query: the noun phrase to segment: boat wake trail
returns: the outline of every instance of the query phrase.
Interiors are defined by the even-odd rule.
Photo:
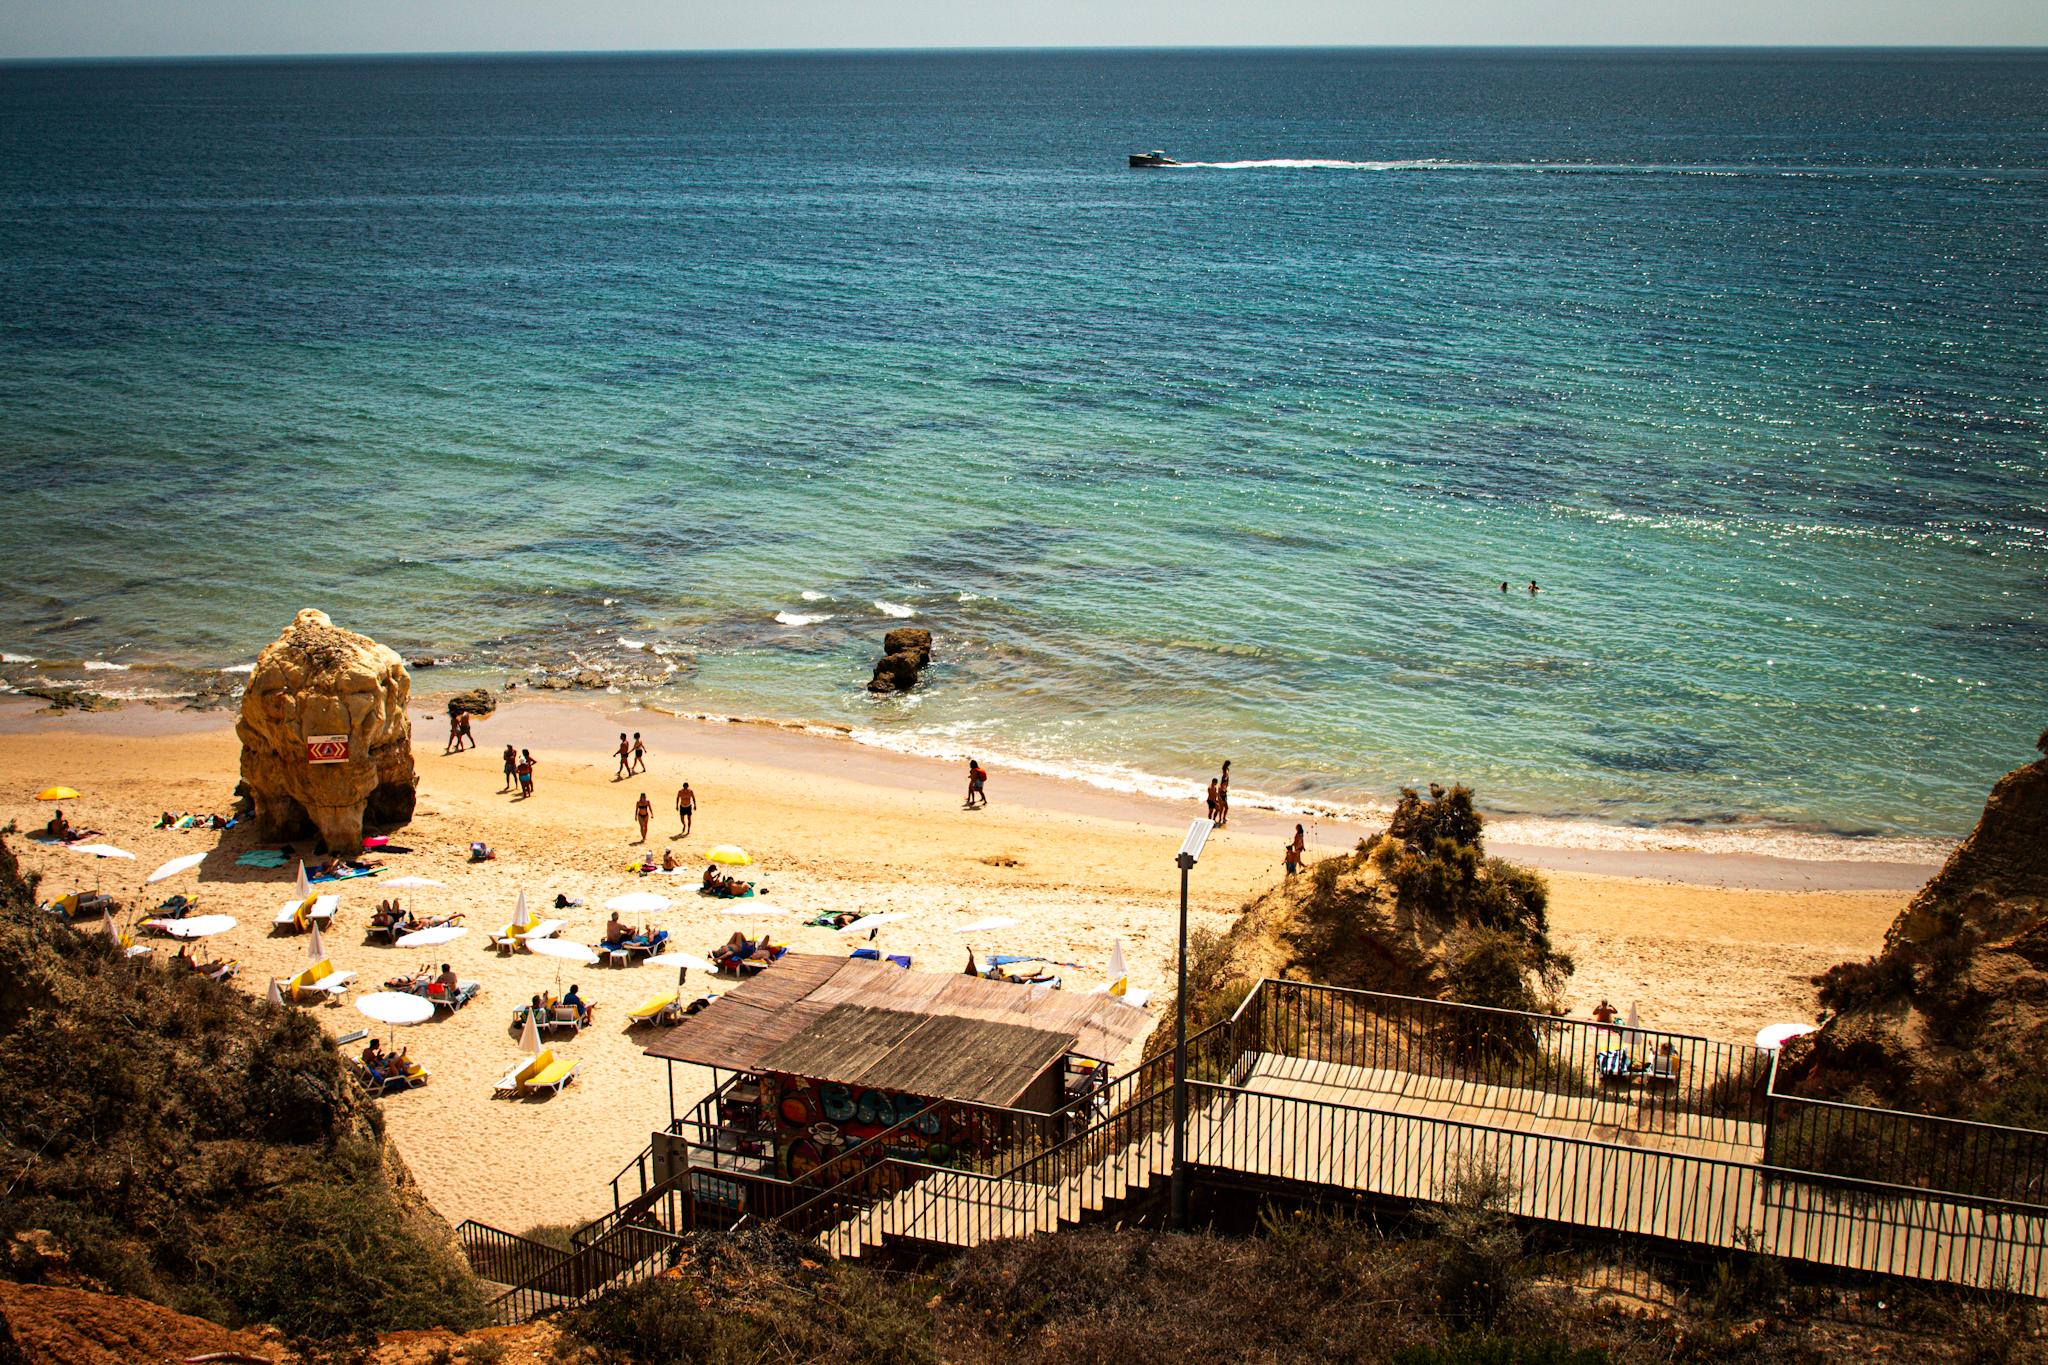
[[[1158,169],[1183,170],[1317,169],[1392,172],[1529,173],[1575,175],[1834,178],[1952,178],[1981,181],[2048,178],[2048,169],[2035,167],[1798,165],[1553,162],[1501,162],[1422,159],[1370,161],[1312,158],[1278,158],[1250,160],[1166,163]]]

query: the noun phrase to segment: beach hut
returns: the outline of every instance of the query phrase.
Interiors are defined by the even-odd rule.
[[[1058,1134],[1053,1111],[1151,1031],[1154,1021],[1144,1010],[1108,996],[1025,989],[960,974],[908,972],[886,962],[791,953],[657,1037],[645,1053],[670,1065],[670,1124],[655,1140],[659,1164],[674,1175],[677,1163],[714,1169],[732,1200],[745,1201],[748,1175],[798,1181],[874,1136],[914,1119],[886,1143],[894,1155],[938,1162]],[[688,1113],[676,1112],[675,1065],[709,1066],[716,1082],[713,1094]]]

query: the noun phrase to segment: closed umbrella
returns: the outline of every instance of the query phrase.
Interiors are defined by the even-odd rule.
[[[1112,984],[1127,977],[1128,973],[1123,952],[1121,937],[1114,940],[1106,975]]]
[[[269,1004],[282,1007],[285,1003],[278,979],[274,977],[270,979],[266,998]]]
[[[642,913],[662,911],[672,908],[674,902],[658,894],[647,892],[632,892],[606,900],[604,907],[608,910],[629,913]]]
[[[308,961],[316,964],[324,960],[326,956],[322,935],[317,921],[312,923],[307,950]]]
[[[533,1012],[529,1009],[521,1034],[519,1047],[522,1053],[530,1056],[537,1055],[542,1049],[537,1021]]]
[[[103,917],[101,928],[104,935],[118,946],[120,942],[120,935],[110,913]]]
[[[748,853],[742,848],[735,845],[726,844],[713,847],[706,855],[710,862],[726,865],[737,866],[750,865],[753,861]]]
[[[513,917],[513,923],[522,925],[526,923],[529,914],[525,890],[521,888],[517,895]]]
[[[66,801],[80,799],[81,794],[73,788],[59,785],[46,788],[36,794],[35,799],[43,802]]]
[[[153,884],[196,868],[203,862],[206,855],[202,853],[194,853],[169,860],[151,872],[145,880],[145,884]]]
[[[295,890],[301,898],[311,893],[311,885],[302,859],[298,865],[295,881]]]
[[[466,934],[467,928],[460,926],[438,926],[419,930],[400,936],[396,941],[399,947],[422,947],[437,946],[454,940]]]

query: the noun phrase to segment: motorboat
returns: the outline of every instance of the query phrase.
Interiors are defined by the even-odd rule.
[[[1178,166],[1183,164],[1167,156],[1162,150],[1154,150],[1146,153],[1134,153],[1129,155],[1129,166],[1134,169]]]

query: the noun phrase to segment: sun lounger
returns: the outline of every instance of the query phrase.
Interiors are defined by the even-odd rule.
[[[508,923],[490,937],[491,945],[500,951],[508,953],[519,946],[528,938],[541,939],[552,937],[566,927],[566,921],[558,919],[540,920],[536,918],[530,918],[523,924]]]
[[[496,1094],[513,1095],[545,1089],[558,1093],[580,1071],[580,1062],[556,1057],[551,1049],[543,1049],[529,1061],[509,1072],[495,1085]]]
[[[330,926],[338,911],[338,895],[326,894],[307,897],[286,902],[274,918],[274,924],[280,928],[290,927],[304,933],[317,921],[324,928]]]
[[[648,998],[627,1012],[630,1028],[641,1024],[666,1022],[677,1010],[677,995],[672,993]]]
[[[363,1085],[374,1094],[382,1094],[410,1089],[426,1083],[430,1074],[419,1062],[409,1062],[403,1072],[393,1072],[380,1075],[374,1073],[357,1059],[349,1058],[349,1066],[351,1071]]]
[[[585,1025],[586,1019],[575,1007],[561,1004],[556,1004],[549,1009],[547,1017],[540,1022],[539,1026],[543,1031],[565,1029],[577,1034]]]
[[[355,978],[356,972],[336,970],[330,960],[324,959],[291,978],[283,987],[283,994],[295,1001],[303,996],[323,995],[331,998],[342,993]]]
[[[474,981],[460,981],[452,994],[437,980],[427,985],[423,995],[438,1009],[445,1009],[451,1013],[463,1007],[480,993],[481,983]]]

